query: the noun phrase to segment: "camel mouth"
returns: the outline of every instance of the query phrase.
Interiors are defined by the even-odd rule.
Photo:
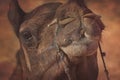
[[[75,41],[72,42],[72,43],[66,46],[62,46],[61,49],[64,49],[62,50],[66,52],[64,53],[67,53],[71,55],[77,54],[80,54],[77,56],[82,55],[80,53],[83,53],[84,51],[84,54],[86,50],[86,46],[83,45],[83,43]],[[76,56],[78,55],[74,55]],[[81,51],[82,51],[82,52],[81,52]]]
[[[98,46],[97,42],[91,42],[93,41],[88,42],[87,40],[85,41],[86,40],[80,41],[81,40],[77,41],[73,41],[70,45],[64,47],[63,45],[61,48],[65,53],[69,55],[70,58],[78,58],[82,56],[89,56],[93,54],[97,51]],[[84,45],[87,43],[90,43],[88,45]]]

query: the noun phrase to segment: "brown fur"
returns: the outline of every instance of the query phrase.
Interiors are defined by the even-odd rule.
[[[28,13],[24,13],[20,7],[19,6],[17,1],[13,0],[11,3],[8,15],[8,17],[14,28],[15,32],[19,39],[20,40],[21,48],[17,54],[17,65],[10,79],[11,80],[68,80],[68,77],[66,73],[65,74],[64,66],[66,66],[63,61],[65,58],[65,56],[63,60],[60,60],[60,55],[58,55],[58,50],[56,46],[55,45],[55,38],[56,40],[56,44],[60,45],[59,46],[65,53],[68,57],[70,61],[70,68],[69,66],[71,78],[74,80],[97,80],[98,70],[97,58],[97,54],[96,49],[97,51],[98,44],[97,44],[100,39],[102,30],[104,29],[104,27],[102,23],[98,17],[96,21],[97,16],[90,11],[86,6],[82,5],[76,4],[76,2],[71,2],[66,3],[61,6],[60,7],[61,3],[51,3],[45,4],[33,10],[32,12]],[[61,21],[72,16],[75,20],[67,24],[63,25],[59,24],[59,23],[48,26],[54,19]],[[60,30],[58,31],[56,37],[55,35],[57,25]],[[85,14],[90,14],[91,15],[87,15]],[[72,42],[68,42],[66,41],[71,41]]]

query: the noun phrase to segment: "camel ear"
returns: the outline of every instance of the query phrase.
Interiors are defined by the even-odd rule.
[[[23,18],[25,14],[24,12],[20,7],[17,0],[11,0],[10,4],[9,5],[8,18],[13,27],[14,30],[17,36],[18,36],[18,32],[19,32],[20,25],[23,21]]]

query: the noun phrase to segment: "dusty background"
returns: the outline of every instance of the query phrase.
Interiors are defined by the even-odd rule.
[[[119,42],[120,38],[120,0],[86,0],[86,2],[89,8],[91,9],[97,14],[102,16],[102,19],[106,27],[105,31],[103,33],[102,46],[103,50],[107,53],[107,55],[105,59],[107,64],[108,70],[109,68],[110,76],[111,80],[120,80],[120,40]],[[8,80],[9,77],[12,72],[12,71],[15,66],[15,56],[16,52],[19,48],[19,45],[18,40],[15,35],[9,22],[7,18],[8,5],[10,0],[0,0],[0,80]],[[60,1],[58,0],[19,0],[19,2],[22,8],[27,12],[31,11],[33,9],[39,5],[40,5],[43,3],[50,1]],[[100,55],[98,54],[99,69],[99,80],[106,80],[104,72],[103,65],[101,61]],[[65,0],[61,0],[63,1]]]

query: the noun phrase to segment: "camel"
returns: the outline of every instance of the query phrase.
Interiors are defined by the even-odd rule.
[[[16,55],[17,65],[10,78],[10,80],[97,80],[98,72],[97,53],[98,43],[101,39],[101,34],[103,29],[104,31],[104,26],[99,16],[95,14],[89,9],[87,7],[84,2],[84,0],[69,0],[65,3],[55,2],[47,3],[39,6],[32,11],[28,13],[25,12],[21,9],[19,4],[17,0],[11,0],[8,13],[8,18],[13,27],[15,33],[20,43],[20,48]]]

